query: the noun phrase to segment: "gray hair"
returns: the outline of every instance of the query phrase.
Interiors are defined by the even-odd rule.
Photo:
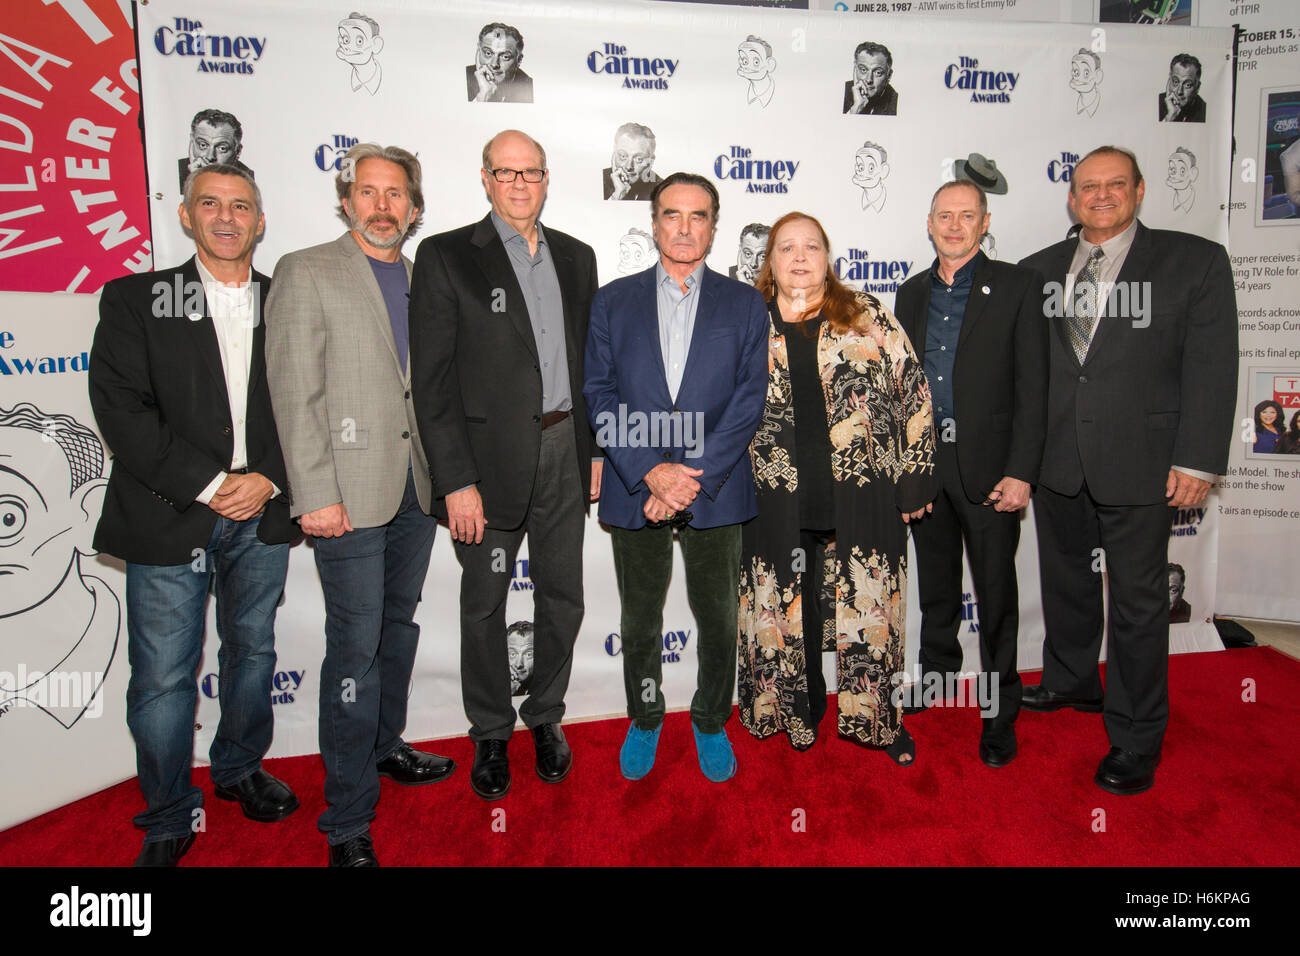
[[[422,223],[424,211],[424,202],[421,183],[421,164],[416,156],[403,148],[395,146],[384,146],[374,143],[359,143],[350,148],[341,161],[339,171],[335,179],[336,191],[339,202],[336,212],[351,227],[351,220],[343,206],[343,201],[349,198],[351,188],[356,178],[356,170],[362,162],[368,159],[382,159],[400,166],[406,174],[408,196],[412,204],[418,211],[406,234],[413,235]]]
[[[743,228],[738,239],[741,241],[747,236],[751,236],[757,239],[765,241],[770,233],[771,229],[769,225],[755,222],[747,225]]]
[[[185,181],[183,189],[183,203],[187,210],[192,209],[197,177],[206,174],[217,174],[237,177],[243,180],[251,187],[257,211],[260,215],[264,210],[261,192],[253,176],[246,168],[232,164],[216,163],[197,168],[189,173]]]
[[[633,136],[645,139],[649,141],[652,153],[655,150],[656,138],[653,132],[649,127],[633,122],[627,122],[618,127],[615,134],[615,139],[623,135]]]

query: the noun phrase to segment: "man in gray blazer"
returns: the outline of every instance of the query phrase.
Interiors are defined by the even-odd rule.
[[[312,538],[326,606],[326,649],[320,676],[320,750],[326,766],[325,796],[328,806],[317,824],[329,841],[331,866],[378,865],[368,829],[379,794],[380,774],[409,785],[443,781],[455,768],[451,760],[412,749],[400,736],[406,722],[406,699],[420,628],[412,621],[429,562],[436,521],[432,518],[429,470],[418,433],[408,374],[408,295],[411,264],[399,251],[406,235],[418,227],[423,207],[419,160],[404,149],[360,143],[344,156],[336,182],[340,213],[351,229],[334,241],[286,255],[277,265],[267,307],[267,374],[289,482],[292,515]]]

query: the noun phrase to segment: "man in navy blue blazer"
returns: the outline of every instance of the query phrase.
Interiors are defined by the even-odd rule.
[[[769,321],[765,304],[756,289],[709,270],[704,263],[716,230],[719,200],[715,185],[700,175],[676,172],[656,185],[651,197],[653,235],[661,256],[654,268],[604,285],[594,297],[586,349],[584,394],[595,433],[607,461],[598,517],[610,527],[621,603],[621,640],[630,727],[619,758],[624,777],[638,780],[652,769],[666,706],[661,686],[662,613],[671,573],[674,529],[681,542],[689,599],[698,623],[698,677],[691,713],[700,766],[707,778],[720,783],[735,775],[736,761],[723,727],[731,712],[735,675],[741,523],[757,514],[757,500],[747,448],[760,422],[766,394]]]

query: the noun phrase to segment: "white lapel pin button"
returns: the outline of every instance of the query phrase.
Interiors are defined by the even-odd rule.
[[[982,287],[982,293],[986,295],[990,294],[990,287],[986,285]]]

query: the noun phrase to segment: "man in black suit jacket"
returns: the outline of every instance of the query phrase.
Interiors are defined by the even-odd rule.
[[[535,736],[537,773],[546,782],[560,782],[571,769],[572,755],[560,728],[574,647],[584,610],[581,567],[586,501],[598,497],[601,471],[582,395],[584,349],[591,301],[598,285],[592,248],[537,221],[550,183],[542,146],[522,132],[507,129],[485,145],[481,178],[493,211],[480,222],[424,240],[416,253],[411,296],[411,373],[417,421],[430,466],[436,513],[447,520],[461,568],[461,652],[463,697],[475,750],[470,787],[485,800],[502,798],[511,786],[507,747],[517,717],[511,698],[505,610],[514,560],[525,532],[529,539],[529,568],[534,586],[534,673],[519,714]]]
[[[896,315],[924,363],[932,394],[937,436],[937,473],[943,485],[932,514],[911,525],[917,556],[920,605],[922,611],[920,667],[923,674],[955,674],[961,670],[962,652],[957,636],[962,622],[962,553],[964,536],[979,608],[981,670],[996,677],[997,699],[985,701],[979,755],[988,766],[1001,767],[1015,757],[1017,746],[1013,726],[1019,709],[1021,688],[1016,662],[1019,617],[1015,558],[1021,517],[1037,478],[1045,434],[1047,379],[1047,330],[1041,311],[1041,279],[1028,269],[988,259],[979,248],[990,222],[985,191],[972,181],[960,179],[940,187],[933,199],[926,225],[938,255],[932,268],[909,279],[897,292]]]
[[[178,268],[120,278],[104,286],[90,359],[89,386],[92,407],[114,462],[93,546],[126,561],[130,677],[126,718],[136,742],[139,779],[148,807],[134,821],[147,832],[137,865],[175,865],[193,843],[203,795],[190,781],[197,668],[202,649],[206,598],[214,572],[220,640],[221,719],[211,749],[211,774],[218,798],[238,801],[247,817],[268,823],[285,818],[299,805],[290,789],[260,768],[272,739],[271,680],[275,662],[273,621],[286,576],[290,531],[285,470],[266,382],[261,312],[270,279],[250,269],[253,247],[265,227],[260,192],[244,170],[216,163],[191,178],[178,214],[196,241],[197,255]]]
[[[1044,249],[1023,261],[1048,279],[1044,305],[1052,323],[1048,431],[1035,506],[1046,635],[1042,685],[1024,690],[1025,709],[1102,711],[1112,747],[1095,775],[1096,784],[1115,794],[1140,793],[1153,785],[1169,711],[1167,672],[1169,621],[1167,554],[1173,509],[1198,506],[1227,464],[1237,380],[1237,319],[1231,268],[1223,246],[1186,233],[1147,229],[1135,218],[1145,190],[1136,158],[1128,151],[1106,145],[1090,152],[1076,167],[1070,186],[1069,207],[1084,226],[1080,235]],[[1108,666],[1104,699],[1097,663],[1103,632],[1101,552],[1109,586]]]

